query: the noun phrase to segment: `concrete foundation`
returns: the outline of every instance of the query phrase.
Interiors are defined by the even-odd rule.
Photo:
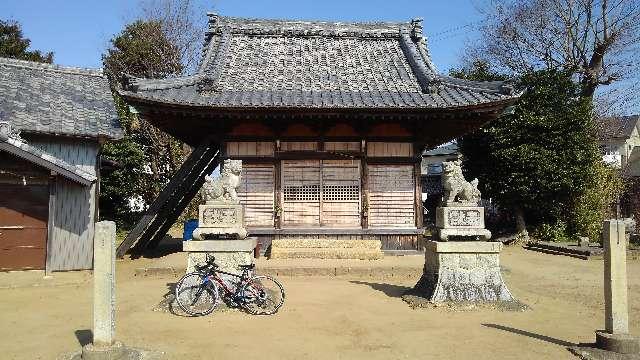
[[[271,246],[270,258],[277,259],[306,258],[329,259],[350,259],[373,260],[382,259],[381,240],[345,240],[323,239],[277,239],[272,241]]]
[[[504,282],[500,272],[499,255],[503,245],[498,242],[481,242],[477,241],[459,242],[442,242],[428,241],[425,247],[425,263],[422,277],[410,293],[427,299],[432,303],[452,302],[457,303],[481,303],[516,302]]]
[[[257,244],[257,238],[250,237],[242,240],[217,240],[187,241],[183,242],[183,251],[188,252],[187,265],[186,273],[195,271],[195,265],[204,265],[206,261],[207,255],[215,256],[215,261],[220,270],[231,273],[238,274],[242,272],[238,267],[241,265],[249,265],[254,263],[254,250]]]
[[[605,331],[596,331],[596,346],[601,349],[621,354],[640,354],[640,338],[627,334],[611,334]]]

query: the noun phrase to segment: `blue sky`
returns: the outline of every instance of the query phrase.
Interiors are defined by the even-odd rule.
[[[467,41],[473,41],[475,34],[474,24],[480,19],[473,0],[426,1],[392,0],[315,0],[245,0],[239,1],[227,0],[199,1],[204,8],[225,15],[247,17],[282,18],[356,21],[407,21],[415,17],[424,17],[424,32],[428,37],[433,58],[442,73],[460,65],[463,48]],[[101,67],[101,56],[112,37],[122,29],[125,23],[135,17],[139,7],[135,0],[2,0],[0,4],[0,20],[15,20],[21,23],[25,34],[32,42],[32,48],[44,51],[53,51],[55,63],[68,66]]]

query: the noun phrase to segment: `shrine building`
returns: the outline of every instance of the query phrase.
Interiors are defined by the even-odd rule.
[[[226,158],[243,160],[242,182],[239,191],[250,236],[258,236],[263,250],[268,249],[272,240],[290,238],[352,240],[379,239],[383,250],[419,250],[422,236],[421,167],[422,152],[463,135],[498,117],[518,99],[519,93],[507,82],[476,82],[440,75],[433,65],[419,19],[396,23],[362,23],[245,19],[209,14],[209,27],[206,32],[200,67],[194,75],[165,79],[125,78],[119,92],[128,104],[142,117],[196,149],[118,250],[119,257],[132,246],[139,251],[157,243],[200,188],[206,175]]]

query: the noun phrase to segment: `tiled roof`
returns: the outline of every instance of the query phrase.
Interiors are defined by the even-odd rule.
[[[433,156],[450,155],[459,154],[459,148],[456,142],[452,142],[437,147],[429,150],[424,150],[422,154],[424,156]]]
[[[108,81],[101,71],[88,69],[72,68],[5,58],[0,58],[0,116],[0,120],[10,121],[14,126],[23,132],[65,135],[70,136],[120,138],[122,134]]]
[[[54,171],[62,176],[80,184],[87,186],[96,181],[96,176],[88,173],[75,166],[70,164],[63,160],[26,143],[24,140],[16,136],[6,136],[0,133],[0,149],[19,157],[32,162],[45,168]]]
[[[640,115],[634,115],[630,116],[603,117],[596,120],[598,138],[601,140],[620,139],[626,139],[630,137],[640,118]]]
[[[198,72],[192,76],[159,80],[128,78],[120,92],[127,98],[144,101],[203,107],[232,108],[412,108],[453,108],[475,106],[511,100],[519,95],[509,84],[502,82],[473,82],[439,75],[431,61],[422,30],[421,19],[403,23],[355,23],[246,19],[227,17],[210,14],[203,53],[203,59]]]

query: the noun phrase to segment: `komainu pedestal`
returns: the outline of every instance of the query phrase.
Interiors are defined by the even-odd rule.
[[[422,276],[414,288],[405,296],[405,300],[412,303],[411,298],[420,298],[431,303],[448,303],[499,304],[505,305],[509,308],[519,304],[514,298],[504,282],[500,270],[499,255],[503,245],[498,242],[464,241],[446,242],[427,241],[425,248],[425,263]]]
[[[193,236],[194,240],[210,240],[222,238],[238,239],[242,239],[247,236],[247,232],[244,226],[244,213],[242,205],[237,204],[201,204],[199,207],[199,219],[198,228],[194,229]]]
[[[187,273],[192,272],[196,270],[196,265],[205,265],[208,256],[215,256],[215,263],[219,266],[219,270],[239,275],[241,272],[239,265],[251,265],[254,261],[254,250],[257,244],[257,239],[253,237],[249,237],[241,240],[216,240],[194,241],[187,241],[183,242],[183,251],[188,252],[187,265]]]
[[[216,179],[206,176],[206,180],[202,187],[201,192],[204,204],[199,205],[199,220],[198,227],[194,230],[193,235],[194,240],[235,239],[244,239],[247,235],[247,231],[244,225],[244,209],[240,204],[236,189],[240,182],[240,178],[242,170],[242,162],[238,160],[225,160],[223,166],[220,177]]]
[[[452,237],[464,237],[479,238],[483,240],[489,240],[491,237],[491,232],[485,228],[484,217],[484,207],[474,206],[468,206],[459,205],[455,206],[438,207],[436,210],[436,226],[438,229],[438,233],[440,240],[447,241]]]

